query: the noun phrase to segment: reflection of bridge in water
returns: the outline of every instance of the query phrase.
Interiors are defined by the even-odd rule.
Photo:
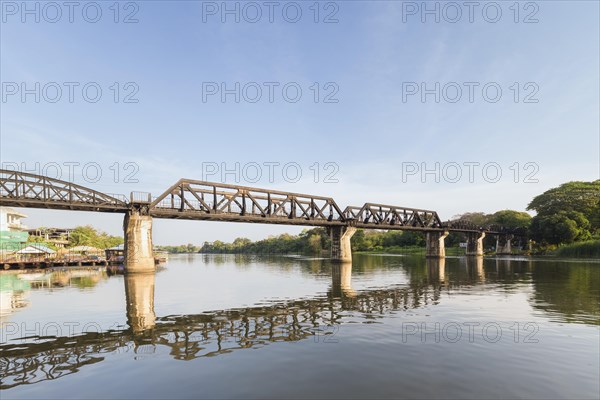
[[[532,306],[556,316],[559,312],[565,320],[596,324],[600,321],[578,319],[577,315],[583,311],[574,304],[587,304],[594,294],[578,288],[570,296],[558,298],[556,285],[542,283],[558,273],[586,274],[590,268],[570,265],[563,269],[550,265],[535,269],[530,262],[498,258],[494,264],[484,264],[482,258],[462,258],[448,268],[444,259],[418,260],[421,264],[405,269],[409,277],[409,283],[392,287],[357,291],[352,286],[352,272],[350,264],[332,265],[331,270],[331,285],[326,294],[320,297],[273,303],[267,305],[210,312],[194,315],[156,317],[154,309],[155,274],[131,274],[124,277],[128,328],[80,334],[76,336],[29,338],[27,343],[18,342],[0,344],[0,388],[5,389],[16,386],[54,379],[77,372],[83,367],[100,362],[109,354],[131,352],[137,356],[156,352],[160,347],[167,348],[172,357],[179,360],[188,360],[225,354],[235,350],[262,347],[272,342],[310,340],[336,342],[339,327],[344,323],[377,320],[380,316],[437,305],[441,300],[444,292],[491,283],[499,283],[508,291],[521,284],[531,284],[531,274],[537,274],[534,294],[530,301]],[[355,273],[370,269],[370,260],[376,260],[377,256],[367,258],[359,265],[355,265]],[[598,315],[598,310],[590,309],[587,315]]]
[[[418,308],[438,302],[444,285],[443,278],[445,260],[428,260],[427,282],[390,288],[361,291],[356,291],[352,288],[350,264],[332,265],[331,286],[325,296],[286,302],[274,302],[269,305],[218,311],[194,315],[156,317],[154,310],[154,296],[155,274],[129,274],[124,277],[127,304],[126,311],[129,329],[82,333],[76,336],[50,337],[29,339],[30,343],[0,344],[0,373],[2,389],[53,379],[79,371],[82,367],[102,361],[107,353],[132,351],[138,355],[156,351],[156,346],[166,346],[175,359],[186,360],[223,354],[238,349],[256,348],[272,342],[287,341],[297,341],[309,338],[323,342],[337,340],[335,335],[348,312],[359,314],[361,318],[368,320],[387,313]]]

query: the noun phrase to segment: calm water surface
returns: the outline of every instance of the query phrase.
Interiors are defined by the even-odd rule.
[[[109,276],[103,270],[51,271],[36,274],[9,271],[0,273],[0,360],[1,398],[402,398],[600,398],[600,262],[490,258],[483,260],[460,258],[430,261],[419,257],[356,255],[352,266],[335,266],[322,259],[220,255],[173,255],[168,263],[154,275]]]

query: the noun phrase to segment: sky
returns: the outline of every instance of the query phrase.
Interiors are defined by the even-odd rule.
[[[107,193],[149,192],[156,197],[179,179],[186,178],[292,191],[333,197],[341,208],[370,202],[437,210],[443,221],[466,211],[525,210],[532,197],[567,181],[600,179],[600,62],[599,1],[476,2],[328,1],[266,2],[147,1],[111,2],[1,2],[0,59],[0,161],[3,168],[32,172],[71,181]],[[284,232],[298,233],[298,227],[189,221],[154,220],[154,243],[165,245],[232,239],[240,236],[258,239]],[[89,223],[111,234],[122,235],[121,215],[27,209],[27,226],[72,227]]]

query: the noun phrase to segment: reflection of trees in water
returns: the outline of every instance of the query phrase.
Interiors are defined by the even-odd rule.
[[[600,263],[576,261],[570,262],[547,260],[534,260],[506,258],[484,259],[473,257],[465,257],[457,259],[446,259],[444,268],[427,266],[430,260],[424,261],[426,268],[415,268],[413,264],[402,264],[401,267],[409,277],[410,284],[425,288],[427,283],[435,282],[437,278],[446,290],[483,284],[494,284],[497,290],[503,290],[508,293],[515,293],[521,291],[524,285],[532,286],[534,290],[530,302],[533,307],[549,314],[560,321],[600,325]]]
[[[68,287],[75,287],[85,289],[96,286],[99,282],[109,278],[104,268],[97,269],[63,269],[47,270],[41,273],[22,273],[15,276],[21,280],[28,281],[32,289],[42,289]]]
[[[534,307],[554,315],[567,322],[583,322],[589,324],[600,325],[600,265],[596,263],[577,262],[569,263],[549,261],[537,264],[532,271],[535,290],[532,302]]]
[[[82,289],[87,289],[96,286],[100,281],[108,278],[105,269],[51,269],[40,272],[12,271],[2,271],[0,274],[0,330],[7,321],[6,318],[19,309],[28,306],[29,303],[27,299],[31,290],[51,290],[69,287],[76,287]]]

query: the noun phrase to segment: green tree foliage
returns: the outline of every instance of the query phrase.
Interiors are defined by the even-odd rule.
[[[272,236],[266,239],[254,242],[246,238],[237,238],[231,243],[225,243],[218,240],[211,243],[205,242],[200,251],[203,253],[243,253],[266,254],[310,254],[317,255],[329,248],[330,240],[325,228],[313,228],[315,229],[305,230],[298,235],[283,234],[276,236]]]
[[[165,251],[165,252],[178,254],[183,253],[195,253],[199,251],[200,247],[196,246],[192,244],[188,243],[187,245],[169,246],[155,246],[155,249],[159,251]]]
[[[255,242],[245,238],[239,238],[230,243],[219,241],[211,243],[206,242],[199,251],[203,253],[245,253],[268,254],[284,254],[288,253],[317,255],[329,251],[330,247],[330,239],[325,228],[315,228],[309,230],[305,230],[298,235],[283,234]],[[425,243],[424,233],[408,231],[372,231],[358,230],[351,239],[351,244],[353,251],[381,251],[385,249],[393,249],[405,247],[423,247]]]
[[[531,215],[526,212],[522,212],[511,210],[503,210],[495,213],[489,216],[489,220],[490,224],[495,225],[499,225],[508,228],[529,228],[531,223],[532,219]]]
[[[453,217],[453,220],[462,220],[467,221],[477,226],[485,227],[491,225],[500,225],[509,228],[528,228],[532,219],[531,215],[526,212],[511,210],[501,210],[492,214],[488,214],[481,212],[471,212],[457,215]]]
[[[582,213],[573,211],[569,212],[561,211],[557,213],[549,215],[539,215],[533,218],[531,229],[532,238],[538,242],[546,244],[556,245],[564,243],[567,244],[572,243],[575,241],[588,240],[592,238],[589,230],[590,224]]]
[[[451,219],[456,220],[460,220],[467,221],[477,226],[485,226],[490,224],[490,215],[482,212],[469,212],[462,214],[456,215]]]
[[[527,207],[528,210],[535,210],[538,215],[548,215],[555,214],[562,211],[567,212],[575,211],[583,214],[588,220],[593,216],[598,217],[598,212],[600,204],[600,179],[592,182],[569,182],[553,188],[534,198]],[[595,228],[599,227],[596,224]]]
[[[27,243],[38,243],[43,245],[53,250],[57,250],[58,248],[52,243],[46,242],[46,241],[43,237],[39,236],[28,235]]]
[[[123,243],[124,241],[123,237],[109,235],[104,232],[100,232],[88,224],[87,226],[80,226],[75,228],[71,233],[69,239],[69,247],[79,246],[82,245],[95,247],[101,249],[112,247]]]
[[[554,245],[571,243],[577,241],[589,240],[595,234],[600,233],[600,179],[592,182],[569,182],[553,188],[534,198],[528,206],[528,210],[534,210],[538,213],[533,219],[531,225],[532,238],[540,243]]]

